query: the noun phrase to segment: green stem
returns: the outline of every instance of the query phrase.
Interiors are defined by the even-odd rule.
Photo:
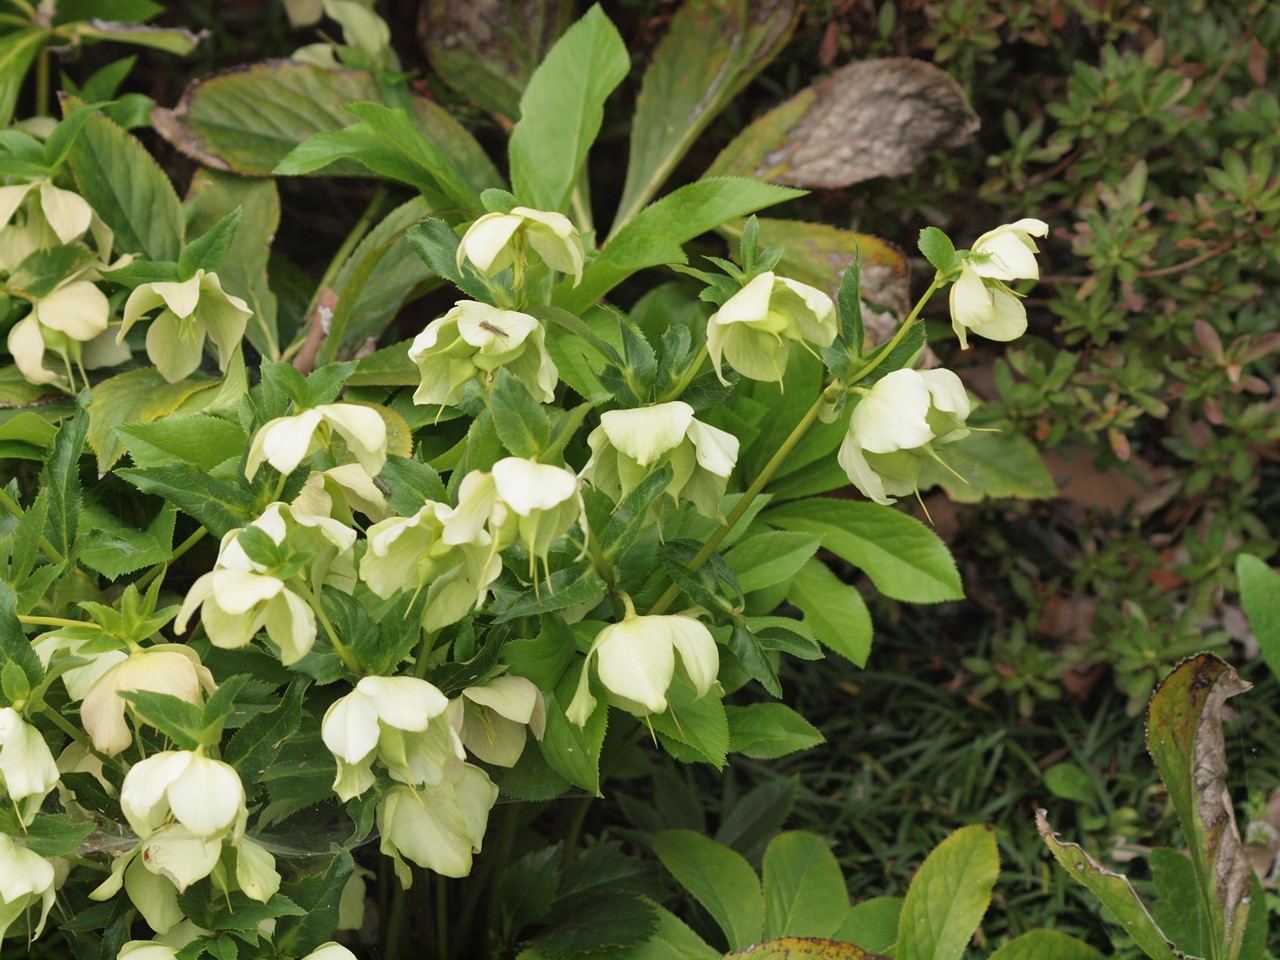
[[[362,665],[352,652],[339,638],[336,631],[324,610],[321,603],[305,581],[295,577],[290,581],[290,585],[297,590],[314,610],[335,651],[346,668],[355,675],[360,676],[362,672]]]
[[[744,493],[724,523],[709,538],[690,563],[690,571],[697,571],[710,557],[729,533],[747,512],[750,506],[818,417],[822,408],[829,400],[827,395],[837,384],[833,383],[822,392]],[[649,611],[649,615],[663,614],[680,595],[680,588],[673,583]]]
[[[145,590],[155,578],[161,574],[171,563],[184,555],[209,533],[202,525],[174,549],[168,561],[158,564],[150,569],[134,585],[140,590]]]
[[[356,247],[364,238],[381,212],[388,193],[387,184],[379,184],[365,209],[331,260],[316,287],[305,315],[308,319],[313,315],[318,301],[324,290],[331,287],[338,274]],[[294,341],[284,352],[281,359],[288,362],[298,352],[306,341],[309,328],[304,324]]]
[[[863,379],[879,366],[893,351],[913,326],[922,309],[934,293],[944,285],[946,281],[942,279],[940,275],[936,275],[929,287],[915,305],[905,320],[885,347],[879,351],[871,362],[854,373],[849,379],[848,383],[852,385]]]
[[[20,623],[28,625],[39,625],[61,627],[78,627],[93,626],[92,621],[80,621],[54,617],[23,615],[18,615],[17,618]]]
[[[667,390],[656,402],[661,403],[678,399],[700,373],[709,357],[706,343],[703,342],[697,361],[688,367],[677,383]]]
[[[20,521],[24,515],[24,511],[20,506],[4,489],[0,487],[0,506]],[[54,563],[62,563],[64,559],[63,555],[42,535],[40,539],[40,546]]]
[[[448,935],[448,894],[445,877],[436,874],[434,878],[436,889],[436,924],[437,946],[437,960],[447,960],[450,955]]]

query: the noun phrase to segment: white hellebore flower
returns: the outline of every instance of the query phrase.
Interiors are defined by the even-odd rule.
[[[28,825],[34,820],[45,798],[58,783],[59,773],[52,753],[39,731],[11,707],[2,707],[0,711],[0,786],[17,809],[23,824]]]
[[[584,262],[584,249],[581,238],[571,221],[562,214],[540,211],[525,207],[515,207],[508,213],[488,213],[476,220],[467,230],[458,247],[456,264],[460,268],[464,260],[469,260],[482,275],[490,277],[518,263],[523,266],[527,245],[531,247],[551,269],[574,276],[574,286],[581,282]]]
[[[530,728],[539,741],[545,732],[545,701],[540,690],[527,678],[511,675],[500,675],[480,685],[464,688],[460,697],[450,703],[450,712],[459,718],[461,739],[465,749],[482,761],[498,766],[514,767],[526,744],[525,725]]]
[[[147,691],[169,694],[197,706],[203,703],[202,692],[211,693],[217,688],[212,675],[202,664],[196,651],[184,644],[162,644],[136,650],[123,660],[116,662],[99,677],[85,693],[81,707],[81,720],[96,749],[109,755],[119,754],[133,742],[125,717],[130,710],[127,700],[119,695],[121,691]]]
[[[529,556],[531,578],[537,580],[536,563],[541,558],[544,565],[551,545],[577,522],[586,527],[586,516],[577,476],[567,469],[508,456],[494,464],[491,472],[473,471],[464,477],[459,488],[459,505],[444,521],[444,542],[457,545],[480,543],[486,521],[494,552],[519,542]]]
[[[175,621],[175,632],[182,634],[196,608],[201,607],[201,622],[213,645],[228,649],[244,647],[263,628],[280,649],[282,663],[287,666],[301,659],[313,646],[317,633],[315,612],[306,600],[262,565],[252,560],[238,541],[242,528],[225,534],[214,569],[197,580],[190,589]],[[277,546],[292,538],[313,555],[310,566],[298,576],[305,576],[314,591],[326,582],[348,593],[356,586],[352,552],[357,533],[334,519],[307,515],[294,515],[287,504],[273,502],[251,526],[264,531]]]
[[[949,295],[954,330],[960,341],[962,349],[967,348],[967,330],[994,341],[1010,341],[1022,335],[1027,328],[1026,311],[1017,294],[1006,285],[1006,281],[1040,278],[1035,254],[1039,251],[1031,237],[1045,237],[1049,226],[1043,221],[1029,218],[1001,226],[980,236],[974,244]]]
[[[504,368],[524,385],[534,397],[544,402],[552,401],[558,380],[558,372],[545,347],[545,331],[537,319],[524,313],[501,309],[476,301],[463,300],[458,302],[449,312],[433,321],[414,339],[408,355],[418,365],[421,375],[421,384],[414,394],[414,404],[455,404],[462,398],[465,385],[478,374],[491,378],[498,368]]]
[[[720,515],[720,503],[739,452],[739,440],[731,434],[695,419],[692,407],[682,400],[633,409],[608,411],[602,414],[600,425],[587,438],[593,454],[581,473],[585,480],[617,502],[630,493],[652,472],[667,463],[673,467],[674,475],[665,492],[675,504],[682,499],[690,501],[700,513],[714,519]]]
[[[240,839],[247,817],[245,793],[238,774],[230,765],[191,751],[162,751],[134,764],[126,775],[120,791],[120,806],[132,829],[144,840],[174,821],[186,828],[191,836],[203,840]]]
[[[120,949],[117,956],[121,960],[176,960],[178,953],[178,948],[162,943],[154,941],[135,941],[126,942]]]
[[[708,629],[698,620],[680,615],[632,616],[601,629],[588,652],[576,693],[566,712],[570,720],[583,727],[597,703],[589,688],[589,669],[592,656],[596,657],[600,681],[623,708],[637,715],[665,712],[668,704],[666,695],[676,672],[675,653],[679,653],[682,665],[699,698],[707,694],[715,683],[719,669],[718,648]]]
[[[147,331],[146,344],[148,356],[165,379],[172,383],[183,379],[199,368],[206,336],[213,341],[217,351],[220,370],[225,371],[230,358],[243,336],[251,310],[242,298],[225,293],[217,274],[198,269],[192,277],[184,281],[144,283],[133,290],[126,302],[117,339],[122,340],[128,331],[143,315],[162,307]]]
[[[346,947],[334,941],[330,941],[323,944],[307,955],[301,960],[357,960],[356,956]]]
[[[895,497],[916,492],[924,457],[937,458],[933,446],[958,440],[970,434],[964,424],[971,407],[964,385],[952,371],[937,369],[921,371],[902,369],[888,374],[871,387],[853,408],[848,431],[836,458],[853,483],[864,495],[880,504],[893,503]]]
[[[374,780],[371,768],[375,757],[385,763],[392,778],[411,785],[440,783],[454,767],[460,767],[465,754],[456,732],[443,716],[449,704],[445,695],[427,681],[408,676],[385,677],[365,676],[357,684],[354,690],[331,705],[322,721],[322,739],[337,761],[338,769],[333,788],[344,802],[372,787]]]
[[[48,179],[30,183],[0,187],[0,226],[6,225],[11,221],[21,205],[30,197],[34,202],[28,207],[29,225],[37,221],[41,228],[47,226],[56,239],[56,243],[49,242],[46,246],[68,245],[83,237],[91,228],[101,226],[91,205],[76,193],[56,187]],[[109,247],[104,250],[99,243],[99,250],[102,256],[110,255]],[[105,236],[111,237],[109,230]]]
[[[726,384],[722,371],[722,357],[743,376],[759,381],[782,381],[791,341],[807,341],[826,348],[837,336],[837,320],[834,304],[827,294],[811,286],[764,271],[726,301],[707,322],[707,348],[718,377]]]
[[[19,845],[8,835],[0,834],[0,940],[10,926],[36,904],[40,904],[40,914],[32,932],[32,938],[39,937],[55,898],[55,869],[51,863],[25,847]]]
[[[272,419],[255,434],[247,459],[245,470],[247,479],[252,480],[264,460],[283,474],[289,474],[307,457],[322,447],[328,447],[333,433],[337,433],[345,442],[348,451],[370,477],[376,477],[385,464],[387,453],[387,436],[385,420],[373,407],[347,403],[320,405],[295,415]]]
[[[393,517],[370,526],[366,532],[368,547],[360,563],[359,576],[381,598],[388,599],[399,591],[416,591],[426,585],[427,593],[422,615],[423,627],[434,631],[462,619],[474,605],[482,603],[489,586],[501,574],[502,562],[485,531],[480,531],[473,543],[451,544],[444,539],[444,520],[454,512],[446,505],[429,501],[415,514],[407,518]]]
[[[465,877],[471,870],[473,853],[480,853],[489,813],[498,795],[498,788],[483,770],[471,764],[464,764],[458,779],[420,787],[394,786],[383,795],[376,812],[378,830],[381,835],[380,851],[392,858],[395,871],[402,885],[408,889],[412,876],[403,858],[446,877]]]

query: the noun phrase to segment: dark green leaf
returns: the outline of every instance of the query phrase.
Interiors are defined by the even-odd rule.
[[[747,861],[738,853],[697,833],[685,830],[669,830],[657,834],[654,839],[655,852],[679,883],[705,907],[724,933],[731,950],[746,947],[760,940],[764,924],[765,906],[759,880]]]
[[[473,299],[482,302],[489,302],[493,296],[470,264],[465,262],[460,270],[457,264],[456,252],[461,240],[446,222],[430,217],[411,228],[406,235],[409,242],[427,265],[435,274],[448,280]]]
[[[546,726],[544,736],[538,746],[550,767],[571,783],[596,795],[600,793],[599,761],[607,726],[608,704],[603,699],[599,700],[591,716],[581,728],[567,718],[556,694],[546,696]],[[567,688],[563,681],[558,689],[572,694],[572,686]]]
[[[84,447],[89,421],[88,410],[78,405],[75,416],[63,422],[58,431],[52,454],[41,474],[41,486],[49,491],[48,540],[63,558],[70,558],[75,543],[79,516],[81,511],[81,487],[79,471],[79,459]]]
[[[734,618],[728,644],[729,649],[738,659],[749,675],[761,683],[770,694],[777,697],[782,697],[782,689],[776,672],[768,657],[761,648],[760,643],[744,621],[739,618]]]
[[[192,750],[205,745],[204,740],[205,728],[200,707],[172,695],[144,690],[123,690],[118,692],[120,696],[133,705],[136,712],[142,719],[154,726],[173,741],[179,749]]]
[[[952,242],[943,231],[933,225],[922,229],[919,237],[918,246],[922,254],[938,272],[944,274],[953,269],[956,259],[956,252]]]
[[[220,537],[230,530],[245,525],[254,515],[254,501],[243,485],[218,480],[196,466],[185,464],[175,464],[171,466],[143,469],[129,468],[117,470],[116,474],[143,492],[163,497],[194,518],[216,537]]]
[[[763,702],[739,707],[732,706],[726,707],[729,729],[729,751],[757,759],[773,759],[813,747],[826,741],[821,733],[798,713],[782,703]]]
[[[185,245],[178,261],[178,268],[180,279],[185,280],[195,275],[197,268],[203,269],[207,272],[216,272],[225,261],[235,240],[243,214],[242,208],[238,207],[233,211],[226,215],[196,239]]]
[[[623,557],[644,531],[653,529],[650,509],[671,482],[674,475],[672,467],[667,463],[651,473],[617,505],[608,524],[600,535],[600,542],[609,558],[614,560]]]
[[[85,509],[81,519],[87,530],[79,539],[77,547],[77,558],[82,564],[112,580],[146,567],[168,562],[171,555],[176,512],[174,505],[166,503],[143,532],[128,526],[100,507],[92,506]]]
[[[565,670],[573,658],[575,647],[572,633],[562,617],[554,614],[549,614],[541,616],[541,629],[536,637],[528,639],[513,639],[503,647],[503,657],[513,674],[527,678],[542,690],[553,690],[562,678]]]
[[[339,905],[343,890],[354,869],[354,862],[348,851],[335,849],[333,858],[324,873],[311,875],[287,888],[291,899],[303,908],[299,913],[281,918],[277,923],[272,941],[275,948],[289,955],[304,956],[313,951],[332,938],[332,932],[337,925]]]
[[[494,388],[490,395],[490,407],[493,413],[495,429],[507,450],[514,456],[535,461],[548,445],[551,433],[551,422],[541,403],[536,400],[521,381],[514,377],[504,368],[499,368]]]
[[[504,623],[520,617],[560,610],[579,604],[602,600],[606,592],[606,585],[594,570],[571,567],[557,571],[540,586],[539,593],[527,594],[509,607],[500,611],[495,609],[495,624]]]
[[[0,127],[6,127],[12,119],[15,105],[27,73],[37,54],[51,36],[46,29],[32,26],[17,29],[0,38]]]

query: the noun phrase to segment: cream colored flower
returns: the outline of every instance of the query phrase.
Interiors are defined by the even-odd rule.
[[[601,414],[601,424],[587,437],[592,454],[582,473],[583,478],[616,502],[628,495],[652,472],[665,464],[671,464],[674,474],[664,493],[675,503],[687,499],[705,516],[717,519],[727,482],[737,459],[740,444],[734,435],[694,419],[692,407],[681,400],[634,409],[609,411]]]
[[[1006,281],[1040,278],[1035,256],[1039,249],[1031,238],[1048,236],[1048,224],[1036,219],[1024,219],[1012,224],[1003,225],[979,237],[961,267],[960,275],[952,287],[949,296],[954,330],[960,341],[962,349],[967,348],[967,330],[994,341],[1009,341],[1023,335],[1027,325],[1025,309],[1016,293],[1006,285]]]
[[[134,764],[125,776],[120,792],[120,807],[134,832],[145,841],[169,824],[176,823],[189,830],[190,837],[201,840],[238,839],[243,833],[247,816],[243,786],[236,771],[227,764],[191,751],[161,751]]]
[[[246,462],[245,474],[251,481],[264,461],[283,474],[289,474],[307,457],[322,447],[329,448],[331,434],[336,433],[345,441],[347,450],[369,477],[376,477],[385,464],[387,453],[386,421],[371,407],[346,402],[316,406],[292,416],[277,418],[268,422],[254,436]]]
[[[206,337],[212,340],[216,348],[220,369],[225,371],[230,357],[241,341],[252,311],[242,298],[225,293],[217,274],[198,269],[194,276],[185,281],[145,283],[134,289],[125,303],[122,323],[117,339],[122,340],[130,328],[144,315],[162,307],[147,331],[146,343],[148,356],[165,379],[172,383],[184,379],[199,367]]]
[[[38,938],[42,932],[49,912],[55,900],[56,873],[51,863],[25,847],[19,845],[8,835],[0,834],[0,938],[3,938],[9,927],[33,907],[39,904],[40,912],[31,935],[33,939]]]
[[[2,707],[0,711],[0,786],[18,812],[23,824],[28,825],[34,820],[45,798],[57,785],[59,777],[57,766],[51,751],[40,732],[11,707]]]
[[[523,752],[526,742],[526,725],[540,741],[545,731],[546,708],[542,692],[527,678],[511,675],[503,675],[491,679],[480,685],[464,688],[460,696],[450,703],[450,712],[457,717],[463,747],[478,759],[497,766],[513,767]]]
[[[456,732],[443,717],[449,700],[431,683],[409,676],[383,677],[369,676],[361,678],[352,692],[331,704],[322,723],[322,739],[339,764],[333,788],[344,801],[354,798],[373,785],[372,763],[379,758],[393,779],[413,785],[438,783],[466,757]]]
[[[551,269],[574,276],[574,286],[581,282],[584,262],[584,249],[581,238],[570,220],[562,214],[540,211],[525,207],[515,207],[508,213],[489,213],[479,218],[468,228],[457,250],[457,264],[459,268],[468,259],[483,276],[490,277],[518,263],[523,264],[527,247],[531,247]]]
[[[545,332],[538,320],[524,313],[501,309],[479,302],[460,300],[446,315],[433,321],[414,341],[408,355],[419,367],[422,380],[414,395],[415,404],[456,404],[463,396],[465,385],[477,375],[491,377],[498,368],[504,368],[524,385],[534,397],[546,402],[553,400],[559,374],[545,347]]]
[[[128,703],[119,693],[123,691],[148,691],[171,695],[198,706],[203,702],[202,693],[211,693],[217,688],[212,675],[202,664],[195,650],[182,644],[161,644],[133,652],[107,669],[85,693],[81,707],[81,721],[96,750],[113,756],[125,750],[133,741],[126,719],[126,713],[134,715]]]
[[[596,657],[599,679],[612,696],[611,701],[635,714],[662,713],[667,709],[667,693],[676,670],[675,653],[679,653],[684,671],[700,697],[706,695],[715,683],[719,668],[719,655],[715,641],[705,626],[693,618],[677,615],[655,616],[632,616],[601,629],[588,652],[577,691],[566,712],[572,721],[583,727],[597,703],[588,686],[591,657]]]
[[[834,305],[827,293],[810,286],[765,271],[727,300],[707,321],[707,349],[717,375],[723,384],[722,358],[743,376],[759,381],[781,381],[786,367],[791,341],[804,341],[827,347],[834,341],[837,333],[837,319]]]
[[[444,876],[459,878],[470,873],[473,855],[481,850],[489,813],[498,796],[498,789],[483,770],[473,765],[464,764],[459,778],[421,787],[394,786],[384,794],[377,808],[377,823],[381,838],[380,850],[392,858],[396,874],[405,888],[409,887],[412,877],[404,859]]]
[[[867,391],[852,409],[849,427],[837,457],[852,483],[867,497],[881,504],[894,503],[894,497],[916,492],[924,457],[936,458],[934,446],[958,440],[970,434],[964,423],[970,411],[969,397],[956,374],[944,369],[919,371],[904,369],[887,374]]]

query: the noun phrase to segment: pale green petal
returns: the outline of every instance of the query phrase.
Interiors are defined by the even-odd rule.
[[[485,276],[492,276],[511,265],[513,256],[510,244],[512,238],[523,222],[522,217],[494,212],[483,215],[470,226],[462,238],[457,253],[457,264],[460,268],[464,259],[469,259],[478,272]]]
[[[207,274],[202,278],[199,302],[191,319],[202,328],[217,347],[220,370],[225,372],[228,360],[242,340],[249,318],[254,314],[242,298],[225,293],[216,274]]]
[[[309,409],[295,416],[277,418],[264,425],[255,437],[253,448],[261,444],[261,457],[282,474],[289,474],[319,446],[314,432],[325,417],[320,409]],[[251,449],[250,457],[246,467],[246,474],[252,478],[247,465],[255,463],[255,449]]]
[[[390,788],[377,808],[377,822],[381,838],[381,849],[384,854],[401,856],[420,866],[444,876],[459,878],[469,874],[472,866],[473,847],[465,817],[451,784],[444,784],[434,787],[417,787],[416,792],[404,786]]]
[[[289,666],[303,658],[313,646],[317,635],[316,616],[311,606],[299,596],[288,589],[284,589],[268,603],[265,609],[264,625],[268,635],[280,649],[282,665]]]
[[[719,658],[717,645],[707,628],[700,622],[692,618],[679,616],[668,616],[664,618],[674,648],[679,652],[685,671],[697,691],[699,697],[706,695],[716,680],[719,669]]]
[[[160,297],[170,311],[179,318],[187,319],[192,316],[200,299],[201,284],[204,274],[204,270],[197,270],[195,275],[184,281],[159,281],[149,284],[152,292]]]
[[[493,678],[482,685],[464,688],[462,695],[472,702],[495,711],[502,716],[521,724],[529,723],[534,714],[540,695],[537,687],[526,678],[513,675],[504,675]]]
[[[119,800],[121,809],[135,833],[144,838],[156,831],[166,820],[170,811],[168,796],[169,787],[185,773],[195,754],[183,751],[162,751],[140,761],[130,768],[121,787]]]
[[[108,298],[91,282],[80,280],[60,286],[33,304],[33,312],[41,324],[64,333],[73,339],[84,342],[94,338],[106,331],[110,314]]]
[[[708,321],[708,326],[724,326],[743,323],[758,324],[766,321],[774,286],[774,273],[764,272],[753,279],[738,292],[728,299]]]
[[[385,465],[387,453],[387,441],[386,424],[381,415],[373,408],[357,404],[337,403],[316,408],[322,415],[324,419],[346,442],[348,450],[370,477],[376,477]]]
[[[88,231],[93,215],[92,207],[79,195],[44,182],[39,187],[41,211],[62,244],[70,244]]]
[[[175,383],[185,378],[198,369],[203,355],[204,332],[187,321],[179,319],[166,310],[154,319],[147,331],[146,342],[148,356],[168,382]]]
[[[952,287],[949,293],[950,310],[953,318],[953,326],[960,340],[962,350],[967,348],[966,329],[972,329],[986,321],[993,309],[989,292],[981,277],[976,273],[971,264],[967,263],[962,267],[959,277]]]
[[[1023,335],[1028,327],[1025,308],[1019,298],[1005,286],[997,281],[989,281],[993,285],[988,288],[989,297],[987,314],[969,325],[974,333],[994,341],[1005,342],[1011,341]]]
[[[356,689],[374,704],[378,719],[384,724],[401,730],[414,732],[426,730],[430,719],[443,713],[448,705],[448,700],[441,691],[427,681],[409,676],[384,677],[368,676],[358,681]]]
[[[726,478],[731,474],[736,462],[740,446],[738,438],[732,434],[697,420],[692,420],[687,434],[695,449],[698,465],[703,469],[719,477]]]
[[[222,846],[222,838],[208,839],[194,836],[188,829],[179,824],[173,824],[156,832],[145,841],[142,860],[147,869],[169,879],[180,893],[212,872],[220,857]]]
[[[274,857],[261,845],[246,837],[240,840],[236,847],[236,880],[241,890],[246,896],[264,904],[279,891],[282,878],[276,869]]]
[[[30,314],[10,329],[7,339],[7,347],[23,377],[30,382],[36,384],[56,383],[59,379],[59,375],[45,368],[43,362],[45,346],[39,323],[34,314]]]
[[[154,285],[149,283],[140,285],[133,290],[126,301],[122,318],[122,323],[116,339],[122,340],[133,324],[145,314],[164,305],[164,299],[153,289]]]
[[[112,331],[106,330],[84,344],[81,361],[86,370],[114,367],[126,362],[132,357],[132,351],[127,344],[119,342]]]
[[[738,325],[727,329],[722,344],[723,353],[730,365],[742,375],[751,379],[767,382],[780,382],[785,371],[789,352],[789,345],[774,334],[757,331],[746,325]]]
[[[232,615],[243,615],[279,594],[284,588],[282,581],[275,577],[250,571],[223,568],[212,571],[212,592],[215,605],[221,610]]]
[[[0,225],[7,225],[12,219],[25,198],[36,185],[33,183],[4,186],[0,186]]]
[[[370,698],[357,690],[335,701],[328,709],[322,723],[322,739],[326,746],[335,757],[353,765],[360,763],[370,756],[377,745],[379,734],[377,706]]]
[[[606,626],[596,640],[597,667],[600,680],[608,690],[640,705],[651,713],[662,713],[667,707],[666,692],[670,685],[675,666],[672,634],[663,616],[641,616]]]
[[[497,485],[492,473],[481,471],[470,471],[463,479],[458,490],[458,506],[448,512],[443,521],[442,541],[449,545],[475,544],[481,541],[485,524],[489,519],[498,495]]]
[[[542,464],[516,457],[507,457],[494,464],[492,472],[498,497],[521,517],[529,517],[536,511],[548,511],[572,498],[578,493],[578,481],[575,474],[558,466]]]
[[[245,793],[239,777],[234,769],[226,763],[192,753],[185,771],[168,788],[169,803],[175,819],[187,827],[195,837],[212,838],[226,834],[233,828],[240,811],[245,805]]]
[[[186,917],[179,906],[177,890],[170,881],[147,870],[140,858],[133,858],[124,872],[124,887],[131,901],[151,929],[158,934],[166,933]]]
[[[837,319],[834,304],[829,295],[814,287],[786,278],[778,277],[775,284],[772,307],[793,317],[801,337],[805,340],[823,347],[832,345],[837,333]]]
[[[850,433],[846,435],[837,455],[837,461],[852,483],[863,495],[877,503],[888,505],[896,502],[887,495],[881,478],[870,466],[865,457],[862,449]]]

